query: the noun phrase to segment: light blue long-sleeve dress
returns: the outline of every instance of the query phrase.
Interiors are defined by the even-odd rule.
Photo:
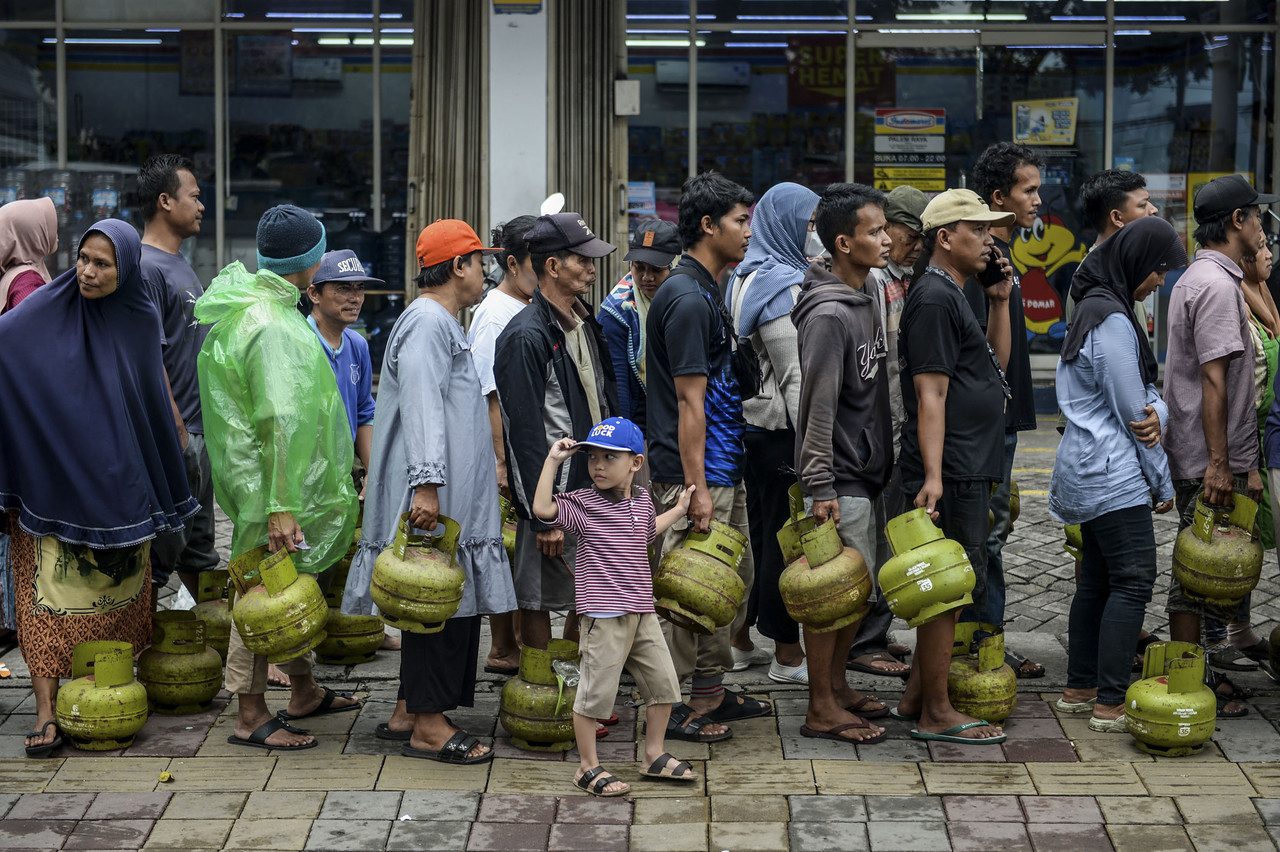
[[[1159,416],[1162,432],[1168,420],[1168,409],[1153,385],[1142,383],[1137,334],[1126,314],[1117,312],[1108,316],[1088,334],[1075,360],[1059,362],[1056,373],[1056,392],[1059,405],[1068,422],[1059,446],[1050,485],[1049,504],[1051,515],[1067,524],[1079,524],[1123,508],[1152,504],[1153,494],[1157,504],[1172,499],[1175,493],[1163,445],[1148,448],[1130,431],[1129,422],[1145,419],[1144,406],[1152,406]]]
[[[489,416],[465,332],[455,317],[436,301],[423,297],[412,302],[397,321],[389,336],[380,379],[361,541],[348,576],[341,611],[351,614],[370,614],[375,610],[369,593],[375,558],[393,541],[401,514],[410,508],[415,485],[436,483],[441,514],[456,520],[461,528],[457,559],[467,578],[457,617],[508,612],[517,608],[511,572],[503,544]]]

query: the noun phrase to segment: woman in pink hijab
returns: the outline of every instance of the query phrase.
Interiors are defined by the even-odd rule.
[[[43,258],[57,250],[58,240],[56,210],[52,199],[42,198],[9,202],[0,208],[0,314],[12,309],[39,287],[52,280]]]

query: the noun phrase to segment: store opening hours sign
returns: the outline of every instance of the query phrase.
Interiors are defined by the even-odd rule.
[[[875,161],[874,184],[879,189],[888,190],[908,184],[923,191],[941,191],[945,189],[945,176],[946,117],[944,109],[894,107],[875,109],[875,134],[874,143]]]

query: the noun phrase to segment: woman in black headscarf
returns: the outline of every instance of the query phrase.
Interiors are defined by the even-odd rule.
[[[76,267],[38,290],[18,309],[0,318],[0,519],[7,513],[16,586],[19,644],[31,673],[36,702],[36,725],[26,742],[28,756],[43,757],[61,742],[54,719],[59,679],[71,674],[72,647],[79,642],[97,639],[129,640],[140,651],[150,639],[149,543],[158,533],[177,529],[200,508],[189,489],[161,358],[163,336],[158,312],[143,289],[139,264],[142,244],[134,227],[120,220],[102,220],[88,230],[78,245]]]
[[[1081,525],[1083,547],[1081,574],[1069,616],[1069,656],[1067,686],[1056,706],[1064,712],[1092,712],[1089,729],[1107,732],[1125,732],[1124,698],[1146,603],[1150,601],[1157,570],[1152,511],[1169,511],[1174,493],[1170,471],[1158,435],[1144,444],[1131,427],[1144,419],[1147,406],[1157,412],[1162,430],[1169,412],[1155,388],[1158,364],[1132,306],[1162,284],[1167,270],[1186,265],[1187,256],[1175,229],[1163,219],[1149,217],[1130,223],[1092,252],[1074,274],[1071,294],[1077,305],[1065,338],[1056,377],[1057,399],[1067,421],[1050,485],[1050,511],[1061,522]]]

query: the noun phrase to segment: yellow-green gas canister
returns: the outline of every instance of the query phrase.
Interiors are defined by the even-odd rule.
[[[815,633],[835,631],[859,621],[869,609],[872,581],[863,556],[854,548],[846,547],[840,538],[835,522],[831,518],[801,536],[801,555],[792,561],[779,577],[779,591],[789,616]],[[797,504],[792,493],[792,515],[804,512],[803,500]],[[789,527],[784,527],[779,536],[789,533]]]
[[[457,612],[462,599],[465,574],[455,560],[460,527],[456,521],[441,515],[438,522],[445,529],[441,535],[427,536],[412,534],[407,511],[401,517],[394,542],[378,556],[372,573],[371,596],[383,621],[392,626],[415,633],[434,633],[443,629],[446,621]]]
[[[153,617],[151,646],[137,658],[137,679],[146,689],[152,712],[168,715],[182,715],[202,712],[211,708],[213,699],[222,687],[222,661],[217,651],[207,646],[205,639],[206,624],[191,611],[159,611]]]
[[[655,607],[658,614],[678,626],[698,634],[711,635],[717,627],[728,625],[733,619],[745,593],[745,586],[737,571],[747,544],[747,538],[729,525],[713,520],[707,533],[689,531],[681,545],[663,556],[654,579]]]
[[[330,607],[325,625],[326,639],[315,648],[317,661],[325,664],[349,666],[372,661],[382,644],[385,635],[383,622],[378,616],[343,614],[338,607]]]
[[[962,546],[957,542],[944,538],[942,533],[922,506],[890,520],[886,526],[886,534],[895,555],[882,566],[878,580],[888,605],[895,615],[906,620],[911,627],[917,627],[954,610],[971,604],[975,578],[972,566]]]
[[[205,644],[214,649],[225,663],[228,650],[230,633],[233,621],[230,612],[228,594],[231,583],[230,573],[226,570],[201,571],[197,576],[197,605],[191,610],[205,625]]]
[[[1063,549],[1071,555],[1075,560],[1079,561],[1082,557],[1083,544],[1081,527],[1077,524],[1065,525],[1063,527],[1065,538]]]
[[[500,721],[512,738],[512,743],[519,748],[534,751],[566,751],[574,747],[572,707],[576,696],[576,683],[568,684],[554,666],[557,661],[572,663],[576,667],[579,660],[578,643],[562,639],[551,639],[546,650],[522,647],[519,673],[504,684],[500,701]]]
[[[952,658],[948,675],[948,694],[954,708],[960,712],[993,724],[1000,724],[1014,711],[1017,701],[1017,676],[1005,660],[1004,629],[994,625],[971,622],[960,622],[956,627]]]
[[[516,532],[518,517],[513,504],[504,497],[499,496],[499,501],[502,520],[502,533],[504,546],[509,560],[514,564],[516,540]]]
[[[288,551],[282,548],[271,555],[263,545],[233,559],[229,567],[238,594],[231,605],[233,621],[246,647],[254,653],[266,656],[270,662],[279,663],[296,658],[314,649],[325,637],[324,626],[328,613],[323,594],[313,576],[297,573]]]
[[[133,677],[133,645],[128,642],[102,640],[80,643],[73,648],[73,679],[58,689],[56,708],[58,726],[74,747],[85,750],[100,751],[128,747],[148,719],[148,701],[146,689]]]
[[[1193,643],[1179,642],[1154,642],[1147,646],[1144,659],[1143,677],[1128,688],[1125,698],[1125,716],[1127,728],[1139,749],[1154,755],[1172,757],[1189,755],[1198,752],[1214,733],[1216,718],[1216,698],[1213,691],[1204,683],[1205,661],[1203,649]]]
[[[1240,495],[1234,495],[1234,505],[1230,508],[1208,506],[1198,497],[1193,522],[1179,534],[1175,542],[1173,557],[1173,571],[1188,597],[1220,606],[1234,606],[1255,587],[1261,574],[1263,550],[1254,521],[1259,507],[1253,500]]]

